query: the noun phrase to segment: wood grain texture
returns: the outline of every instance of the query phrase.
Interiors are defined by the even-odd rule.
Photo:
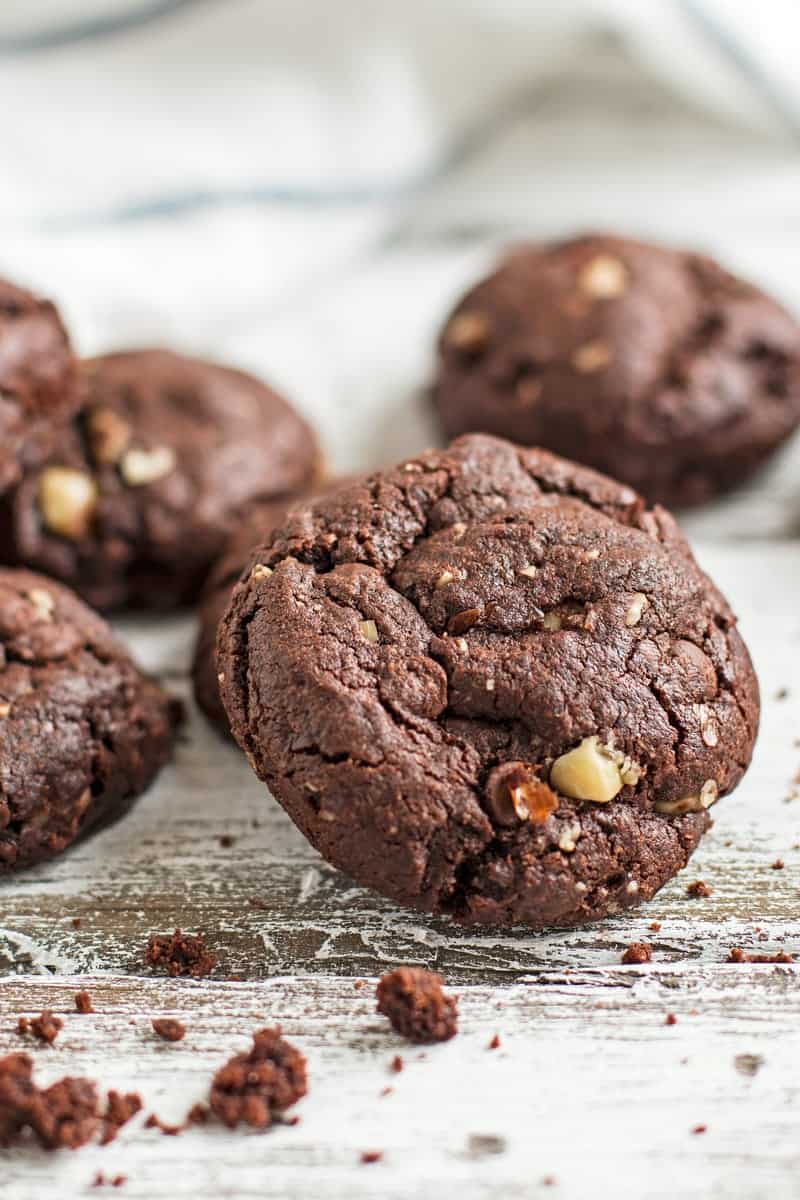
[[[725,964],[730,947],[800,952],[800,691],[795,684],[800,631],[797,544],[777,541],[762,546],[709,541],[697,555],[735,602],[763,684],[764,717],[754,765],[738,792],[715,808],[716,825],[687,870],[646,908],[567,934],[462,930],[398,908],[357,887],[321,862],[252,775],[244,759],[193,711],[174,764],[128,816],[60,860],[0,884],[0,1054],[21,1047],[15,1017],[49,1007],[68,1016],[54,1048],[34,1051],[45,1082],[67,1072],[88,1074],[106,1087],[136,1088],[164,1120],[177,1120],[206,1093],[213,1070],[263,1024],[278,1021],[309,1056],[311,1087],[299,1127],[280,1127],[263,1136],[196,1128],[173,1140],[134,1122],[113,1147],[47,1157],[30,1145],[0,1154],[1,1194],[11,1200],[42,1200],[87,1195],[96,1172],[128,1175],[122,1195],[147,1200],[188,1197],[407,1197],[442,1192],[477,1197],[551,1195],[551,1175],[559,1196],[588,1197],[596,1180],[613,1178],[619,1195],[635,1197],[796,1196],[800,991],[796,967]],[[401,1045],[374,1011],[374,976],[399,961],[434,965],[461,994],[462,1032],[451,1044],[422,1051]],[[153,978],[141,965],[147,935],[177,926],[203,930],[221,959],[212,977],[201,984]],[[191,620],[123,623],[142,660],[188,698],[186,670],[193,632]],[[149,1028],[152,1015],[178,1015],[190,1032],[177,1046],[159,1042]],[[622,948],[643,938],[653,945],[653,965],[621,967]],[[98,1012],[72,1016],[74,991],[88,986]],[[700,877],[714,889],[707,899],[689,899],[685,885]],[[756,1075],[745,1075],[734,1063],[739,1054],[760,1056]],[[408,1069],[394,1077],[387,1066],[399,1051]],[[384,1151],[383,1162],[361,1165],[364,1150]],[[495,1031],[502,1037],[499,1051],[486,1049]]]

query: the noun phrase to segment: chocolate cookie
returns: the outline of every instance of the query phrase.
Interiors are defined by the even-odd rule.
[[[156,684],[142,675],[106,624],[66,588],[25,570],[1,569],[0,574],[0,874],[58,854],[89,828],[121,811],[150,784],[170,754],[176,716],[172,704]]]
[[[462,299],[442,331],[434,397],[447,435],[480,430],[545,447],[606,472],[639,489],[648,499],[676,506],[698,504],[741,483],[788,437],[800,420],[800,327],[774,300],[703,256],[596,234],[557,244],[520,249]]]
[[[59,426],[67,421],[77,409],[79,401],[76,371],[68,336],[54,305],[0,278],[0,493],[17,481],[24,466],[37,464],[51,450]]]
[[[301,488],[313,478],[318,454],[312,432],[288,403],[261,382],[241,372],[159,349],[115,354],[88,361],[82,365],[83,409],[45,468],[30,473],[6,503],[0,541],[6,559],[40,569],[69,583],[96,608],[106,611],[125,606],[166,608],[192,601],[243,512],[252,503]]]
[[[709,825],[708,807],[738,784],[750,760],[760,710],[756,678],[727,603],[695,563],[671,516],[659,508],[649,510],[631,489],[540,450],[525,450],[489,436],[468,436],[292,512],[284,529],[270,538],[236,588],[220,627],[218,654],[223,698],[234,734],[262,779],[323,857],[359,881],[403,903],[472,923],[570,926],[646,900],[683,865]]]
[[[247,566],[254,552],[271,532],[283,524],[292,505],[311,496],[308,490],[304,495],[288,497],[258,505],[249,511],[232,537],[223,555],[216,563],[208,577],[198,610],[199,626],[193,658],[192,671],[195,700],[206,716],[224,732],[229,733],[228,719],[220,696],[216,650],[218,624],[228,605],[233,587]],[[330,484],[321,494],[328,494],[346,481],[342,478]]]

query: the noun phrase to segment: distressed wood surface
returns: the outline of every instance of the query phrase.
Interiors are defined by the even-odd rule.
[[[108,1087],[140,1090],[147,1110],[174,1122],[207,1093],[212,1071],[264,1023],[279,1022],[309,1057],[310,1095],[298,1107],[302,1123],[260,1136],[197,1128],[171,1139],[134,1121],[113,1146],[47,1156],[31,1145],[0,1153],[2,1195],[17,1200],[91,1195],[95,1173],[127,1176],[122,1195],[149,1200],[186,1197],[405,1197],[458,1191],[471,1196],[591,1195],[594,1180],[613,1177],[620,1196],[796,1196],[800,992],[796,967],[726,964],[729,948],[800,951],[800,690],[794,687],[800,632],[797,544],[775,541],[763,544],[699,544],[698,557],[734,600],[760,672],[764,700],[763,724],[753,767],[738,792],[715,808],[716,824],[687,871],[640,911],[570,933],[466,931],[402,910],[353,885],[321,862],[265,793],[236,749],[221,740],[194,710],[173,765],[127,817],[57,861],[4,883],[0,891],[0,1054],[22,1046],[15,1019],[51,1006],[67,1023],[53,1048],[33,1051],[43,1081],[78,1072]],[[390,963],[419,962],[437,967],[461,995],[461,1033],[452,1043],[422,1051],[402,1045],[374,1012],[374,978]],[[141,965],[147,935],[176,925],[204,931],[221,960],[211,979],[199,984],[152,977]],[[143,662],[186,696],[192,622],[178,618],[161,623],[121,623]],[[180,1045],[161,1043],[149,1029],[152,1015],[178,1015],[190,1032]],[[623,946],[642,937],[653,944],[655,962],[646,968],[620,966]],[[88,1017],[71,1013],[77,988],[90,988],[97,1011]],[[714,889],[706,900],[688,899],[685,884],[699,877]],[[387,1067],[398,1051],[408,1065],[397,1077]],[[363,1166],[360,1154],[382,1150],[383,1161]],[[502,1047],[487,1049],[496,1032]]]

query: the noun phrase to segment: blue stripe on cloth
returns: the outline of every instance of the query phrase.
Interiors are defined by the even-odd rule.
[[[44,228],[49,231],[68,232],[74,229],[136,222],[156,218],[180,217],[191,213],[231,207],[288,206],[299,208],[339,208],[398,203],[433,188],[450,174],[487,149],[516,122],[529,117],[541,109],[554,93],[553,82],[546,80],[535,82],[516,91],[453,138],[436,162],[395,180],[354,182],[339,185],[280,183],[214,189],[198,188],[123,201],[109,209],[44,220]]]
[[[32,53],[66,46],[90,40],[108,37],[169,17],[184,9],[212,2],[212,0],[152,0],[147,4],[117,15],[110,14],[83,21],[44,29],[38,32],[0,37],[0,56],[5,57]]]

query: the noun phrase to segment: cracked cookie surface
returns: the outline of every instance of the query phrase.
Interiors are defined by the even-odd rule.
[[[472,923],[577,924],[647,899],[686,862],[709,823],[708,807],[738,783],[750,760],[758,722],[758,689],[747,652],[725,600],[697,565],[669,513],[647,507],[632,490],[543,451],[522,449],[493,437],[474,434],[291,511],[286,524],[253,556],[220,626],[218,652],[223,698],[235,737],[288,814],[329,862],[395,900]]]
[[[67,333],[54,305],[0,278],[0,494],[15,483],[26,466],[36,465],[51,450],[60,428],[78,408],[79,396],[76,371]]]
[[[0,571],[0,874],[57,855],[90,827],[121,812],[146,789],[170,755],[177,714],[164,692],[141,673],[105,622],[63,586],[25,570],[4,569]]]
[[[800,325],[772,299],[703,256],[605,235],[590,235],[561,243],[521,248],[463,297],[447,321],[440,338],[435,403],[448,436],[480,430],[551,449],[630,483],[651,500],[675,506],[698,504],[737,485],[761,464],[800,422]]]
[[[314,477],[318,451],[312,432],[287,401],[258,380],[240,371],[161,350],[142,350],[108,355],[81,363],[82,409],[43,468],[28,472],[0,511],[0,540],[5,558],[48,573],[74,587],[92,606],[106,612],[126,606],[164,608],[195,602],[197,591],[246,510],[257,502],[302,489]]]

